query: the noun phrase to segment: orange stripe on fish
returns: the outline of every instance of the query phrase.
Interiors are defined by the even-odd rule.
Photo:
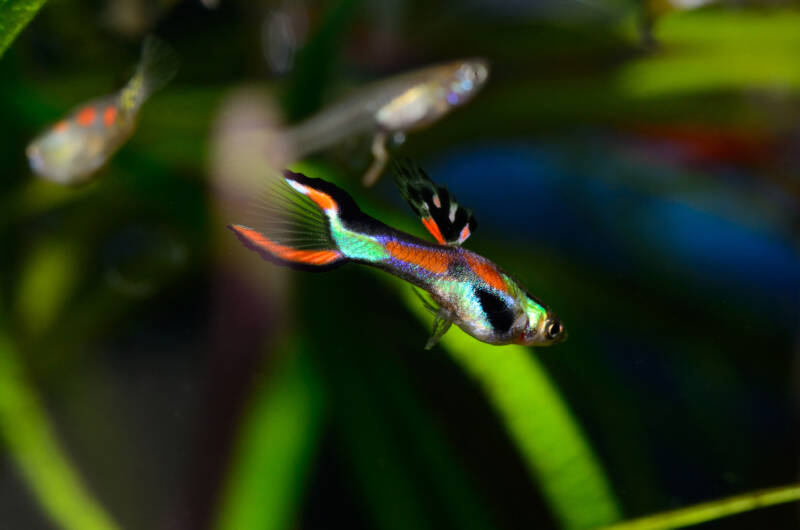
[[[342,258],[342,254],[338,251],[334,250],[317,250],[297,249],[283,245],[270,240],[255,230],[239,225],[231,225],[230,227],[242,241],[267,252],[272,255],[284,261],[289,262],[311,265],[325,265],[330,264]]]
[[[105,108],[103,115],[103,121],[106,126],[110,126],[114,124],[117,116],[117,108],[113,106]]]
[[[437,224],[432,217],[423,217],[422,221],[427,230],[428,230],[441,245],[445,245],[446,241],[442,235]]]
[[[85,107],[79,111],[76,117],[77,123],[82,126],[90,126],[94,121],[96,117],[97,113],[96,109],[92,107]]]
[[[416,265],[434,273],[441,274],[446,272],[451,261],[445,252],[433,250],[406,244],[398,241],[388,241],[384,246],[389,253],[395,258],[402,261]]]
[[[487,284],[497,290],[503,292],[507,292],[507,288],[506,283],[496,267],[489,262],[470,252],[465,252],[464,256],[471,269]]]

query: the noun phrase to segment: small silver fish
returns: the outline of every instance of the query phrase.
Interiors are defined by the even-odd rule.
[[[310,153],[330,146],[349,136],[371,130],[376,130],[372,144],[373,162],[363,177],[365,186],[373,185],[382,173],[389,158],[386,148],[386,138],[396,133],[419,129],[434,123],[455,108],[471,100],[487,81],[489,74],[489,64],[485,59],[474,58],[459,60],[432,66],[386,79],[360,89],[347,98],[334,104],[287,131],[287,144],[293,147],[292,157],[301,158]]]
[[[144,42],[141,60],[133,77],[118,93],[92,100],[82,105],[42,133],[27,146],[26,153],[32,170],[43,178],[60,184],[73,185],[87,182],[93,175],[124,143],[134,131],[139,110],[148,97],[174,77],[178,67],[177,55],[170,47],[156,37],[148,36]]]

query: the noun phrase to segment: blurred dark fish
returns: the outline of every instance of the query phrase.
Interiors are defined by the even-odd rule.
[[[286,170],[281,178],[272,179],[270,188],[260,198],[257,216],[251,226],[236,224],[229,226],[245,246],[270,261],[294,268],[315,271],[328,270],[350,261],[375,267],[394,275],[429,293],[435,304],[423,299],[425,305],[435,316],[433,333],[425,348],[432,348],[453,323],[478,340],[492,344],[551,345],[566,337],[561,321],[517,282],[489,260],[460,246],[469,236],[476,225],[471,212],[460,206],[446,189],[435,185],[422,170],[415,167],[400,167],[396,177],[402,193],[437,242],[431,243],[394,229],[363,213],[348,194],[331,183]]]
[[[151,94],[162,87],[174,77],[178,67],[178,57],[167,44],[153,36],[148,36],[144,42],[141,60],[133,77],[118,93],[89,101],[49,128],[28,145],[26,152],[32,170],[43,178],[57,183],[70,185],[84,183],[110,158],[133,133],[140,108]]]

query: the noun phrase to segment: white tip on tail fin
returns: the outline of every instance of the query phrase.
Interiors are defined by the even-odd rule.
[[[329,229],[330,216],[338,214],[338,201],[330,195],[327,183],[316,179],[310,179],[300,174],[284,171],[284,177],[270,176],[254,204],[246,224],[234,224],[228,226],[246,247],[257,252],[265,259],[295,268],[310,270],[326,270],[347,261],[333,240]]]
[[[144,39],[141,58],[135,74],[122,91],[121,96],[121,107],[129,111],[138,109],[150,95],[164,86],[176,75],[179,65],[179,57],[171,46],[153,35],[149,35]]]

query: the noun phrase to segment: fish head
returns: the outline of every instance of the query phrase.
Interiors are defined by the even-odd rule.
[[[32,171],[38,175],[49,180],[60,183],[70,183],[76,172],[76,168],[81,167],[86,156],[86,135],[74,130],[73,126],[60,124],[45,132],[30,143],[25,150]]]
[[[447,86],[447,102],[454,106],[464,104],[471,99],[480,90],[487,80],[489,75],[489,63],[485,59],[477,58],[456,62],[451,77]]]
[[[530,295],[526,294],[523,302],[524,310],[515,326],[518,331],[516,343],[531,346],[546,346],[556,344],[566,339],[567,333],[565,328],[559,317],[541,305],[539,301]]]

